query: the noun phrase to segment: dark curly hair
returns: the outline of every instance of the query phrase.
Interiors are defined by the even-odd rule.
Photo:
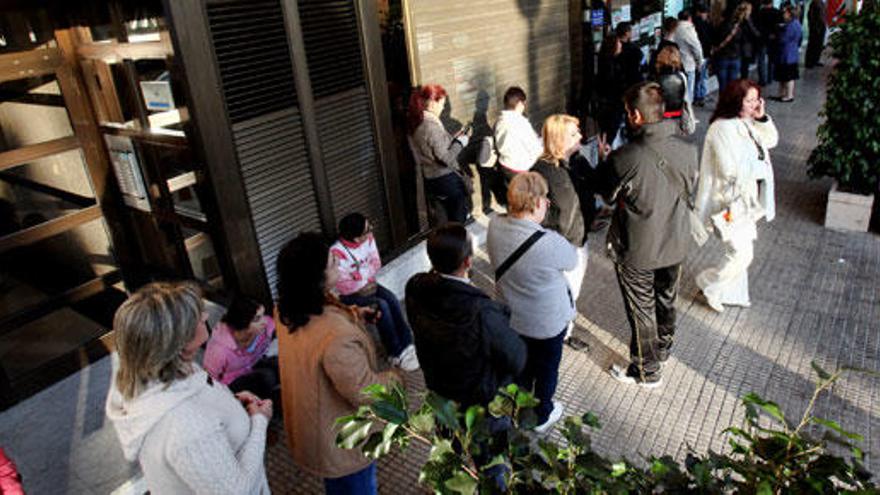
[[[322,314],[325,301],[326,285],[326,269],[329,253],[329,246],[320,233],[305,232],[288,242],[281,250],[277,259],[277,306],[281,322],[293,332],[300,327],[306,325],[311,317]]]

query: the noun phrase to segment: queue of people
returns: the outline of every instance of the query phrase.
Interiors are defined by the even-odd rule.
[[[626,129],[616,147],[600,134],[598,163],[591,163],[582,150],[579,120],[563,113],[549,116],[542,125],[540,140],[525,115],[526,92],[515,86],[504,93],[505,110],[492,135],[503,177],[506,212],[490,216],[486,244],[497,290],[494,298],[472,285],[473,240],[465,227],[467,190],[457,160],[469,136],[448,134],[439,119],[445,103],[445,89],[429,84],[414,92],[410,138],[438,224],[426,241],[431,270],[412,276],[405,287],[405,313],[396,296],[376,281],[381,262],[369,219],[355,212],[342,218],[332,246],[318,233],[301,233],[282,248],[277,260],[277,298],[273,307],[237,294],[210,336],[201,292],[191,283],[153,283],[139,289],[118,310],[114,320],[116,347],[113,381],[105,410],[117,431],[126,459],[138,461],[153,493],[269,493],[263,460],[269,421],[279,409],[292,458],[300,468],[323,479],[326,493],[376,494],[376,464],[360,452],[336,446],[336,418],[352,413],[368,401],[362,390],[370,384],[405,384],[407,373],[422,369],[427,388],[464,406],[490,403],[498,388],[515,382],[538,398],[535,432],[547,434],[564,413],[555,397],[563,348],[570,336],[588,266],[587,232],[600,202],[614,206],[606,242],[614,266],[630,331],[629,362],[608,369],[614,380],[647,388],[662,386],[663,368],[672,351],[677,325],[676,303],[684,258],[697,247],[694,220],[722,238],[723,260],[696,275],[708,308],[721,313],[728,306],[749,307],[748,276],[759,219],[772,220],[775,214],[771,151],[779,137],[761,94],[760,84],[736,78],[721,90],[699,161],[697,147],[688,137],[696,123],[684,126],[682,112],[689,112],[690,79],[699,86],[700,47],[694,40],[675,42],[676,37],[693,38],[689,12],[669,27],[669,43],[657,54],[655,81],[636,81],[619,98]],[[625,28],[610,50],[619,55],[627,41]],[[491,433],[502,434],[512,425],[495,420]],[[381,345],[378,349],[366,327],[376,327]],[[685,44],[694,70],[681,61]],[[382,349],[392,366],[381,365]],[[202,365],[197,357],[207,342]]]

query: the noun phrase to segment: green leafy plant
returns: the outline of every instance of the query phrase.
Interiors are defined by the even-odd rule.
[[[808,172],[811,177],[829,176],[836,179],[842,191],[869,194],[876,192],[880,179],[880,106],[877,102],[877,90],[880,86],[880,35],[880,8],[867,3],[859,14],[848,14],[846,20],[832,37],[830,42],[836,62],[828,82],[826,103],[819,115],[826,118],[817,131],[818,145],[810,155]]]
[[[364,392],[372,398],[372,405],[360,407],[354,414],[339,418],[337,444],[344,448],[360,448],[366,456],[376,459],[390,452],[393,447],[404,448],[414,441],[430,446],[430,455],[421,469],[419,481],[437,494],[540,493],[571,494],[679,493],[722,494],[879,493],[863,465],[864,454],[857,444],[863,437],[843,429],[838,423],[812,415],[817,399],[851,368],[830,373],[813,363],[818,378],[813,396],[797,424],[792,424],[777,404],[750,393],[741,400],[746,411],[743,426],[725,429],[730,452],[688,453],[683,466],[670,456],[652,457],[637,465],[625,459],[611,460],[592,450],[590,432],[600,428],[599,419],[591,413],[565,418],[560,429],[562,443],[534,434],[535,416],[533,409],[539,402],[528,392],[511,385],[504,387],[487,407],[473,406],[461,411],[456,403],[429,392],[419,408],[411,412],[404,389],[369,386]],[[844,458],[828,450],[831,443],[849,451],[850,458]]]

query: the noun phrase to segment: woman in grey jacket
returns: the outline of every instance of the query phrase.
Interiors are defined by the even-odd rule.
[[[496,284],[501,298],[511,309],[510,326],[521,336],[527,347],[527,359],[525,369],[516,382],[521,386],[532,391],[541,402],[536,409],[538,424],[536,431],[544,434],[562,416],[562,405],[551,401],[556,389],[564,339],[568,325],[575,315],[575,308],[564,272],[573,269],[577,263],[577,253],[575,247],[555,231],[544,229],[541,225],[549,205],[547,181],[537,172],[526,172],[514,177],[508,189],[508,215],[494,216],[488,225],[487,244],[491,263],[496,273]],[[538,239],[501,275],[497,271],[514,252],[536,232],[543,232]]]
[[[412,92],[408,113],[409,144],[424,181],[425,196],[430,207],[433,223],[439,226],[449,221],[465,223],[468,213],[468,193],[459,169],[458,156],[468,143],[468,135],[460,132],[453,137],[448,133],[439,118],[446,103],[446,91],[441,85],[427,84]]]

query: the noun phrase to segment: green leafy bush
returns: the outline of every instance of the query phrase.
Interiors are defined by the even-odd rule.
[[[824,176],[835,178],[843,191],[865,194],[876,193],[880,176],[880,105],[877,98],[877,93],[880,83],[880,8],[867,3],[861,13],[848,15],[840,30],[833,34],[830,42],[836,62],[828,82],[826,103],[820,114],[825,119],[818,129],[818,144],[809,157],[808,174],[813,178]]]
[[[746,412],[743,426],[726,428],[729,453],[688,454],[683,466],[669,456],[647,458],[642,467],[625,459],[610,460],[593,451],[589,431],[600,428],[599,419],[592,413],[565,418],[560,428],[564,442],[558,443],[534,433],[535,417],[533,410],[538,401],[529,393],[513,385],[501,389],[488,408],[472,406],[461,412],[456,404],[429,392],[420,408],[411,413],[404,390],[373,385],[364,391],[372,397],[372,404],[337,420],[340,431],[336,441],[341,448],[360,448],[369,458],[379,458],[395,447],[403,448],[416,441],[432,447],[427,462],[421,467],[420,482],[438,494],[539,493],[570,494],[682,493],[725,494],[879,493],[862,463],[863,453],[855,443],[863,441],[861,436],[844,430],[838,423],[812,415],[817,398],[840,378],[845,369],[830,374],[813,363],[818,379],[815,392],[798,423],[791,423],[777,404],[750,393],[742,399]],[[848,449],[850,456],[847,460],[827,450],[830,442]],[[504,434],[492,433],[491,424],[508,420],[510,426]],[[823,432],[823,437],[815,437],[813,431]]]

